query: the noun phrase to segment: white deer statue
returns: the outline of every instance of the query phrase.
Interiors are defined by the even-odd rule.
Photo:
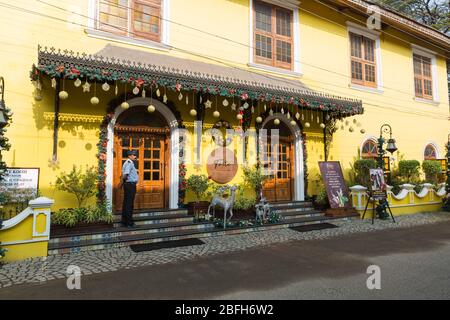
[[[226,227],[227,218],[227,214],[228,210],[230,212],[230,216],[228,220],[232,220],[231,219],[233,215],[233,211],[232,211],[234,203],[235,197],[235,191],[239,188],[235,185],[230,188],[230,191],[231,189],[230,195],[227,199],[218,194],[214,195],[208,208],[208,217],[210,214],[210,209],[213,208],[213,217],[215,217],[215,209],[216,205],[218,205],[223,208],[224,212],[224,230]]]

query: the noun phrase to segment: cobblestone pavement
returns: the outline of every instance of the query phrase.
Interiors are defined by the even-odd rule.
[[[450,213],[438,212],[440,213],[426,213],[410,215],[398,216],[395,224],[390,220],[376,220],[373,226],[370,220],[351,219],[331,222],[340,227],[301,233],[290,229],[283,229],[235,235],[203,238],[205,245],[156,250],[147,252],[135,253],[128,247],[71,254],[59,255],[25,260],[6,264],[0,267],[0,288],[27,283],[41,283],[52,280],[66,278],[66,271],[68,266],[75,265],[79,267],[83,275],[114,271],[121,269],[129,269],[138,267],[182,261],[199,257],[244,250],[254,247],[263,246],[290,241],[324,239],[352,233],[369,232],[386,229],[405,228],[421,225],[441,222],[450,220]]]

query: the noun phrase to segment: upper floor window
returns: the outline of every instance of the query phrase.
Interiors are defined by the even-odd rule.
[[[377,87],[377,65],[375,50],[376,44],[374,40],[364,36],[350,32],[351,58],[351,75],[352,83],[372,87]]]
[[[293,62],[293,11],[270,4],[258,1],[254,1],[254,62],[262,64],[292,70]]]
[[[415,93],[416,97],[427,99],[433,99],[433,83],[431,65],[432,65],[431,58],[423,56],[416,54],[413,55],[414,67],[414,75]]]
[[[437,151],[434,145],[430,144],[428,144],[425,149],[424,154],[424,159],[427,160],[433,160],[437,159]]]
[[[160,42],[161,38],[161,0],[98,0],[98,29],[121,35],[142,39],[146,39]]]
[[[374,141],[370,139],[365,141],[362,147],[361,153],[361,157],[364,159],[376,159],[378,156],[377,143]]]

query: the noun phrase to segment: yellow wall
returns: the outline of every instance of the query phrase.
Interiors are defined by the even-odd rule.
[[[390,28],[381,37],[384,92],[380,94],[364,92],[349,88],[349,41],[345,22],[350,18],[319,5],[314,0],[303,0],[300,9],[300,58],[303,75],[300,80],[313,89],[345,97],[361,99],[364,103],[365,115],[355,117],[360,124],[352,134],[346,128],[337,132],[331,148],[329,160],[338,160],[347,170],[363,140],[370,136],[378,136],[380,126],[386,122],[390,124],[400,152],[404,154],[406,159],[423,159],[423,149],[428,142],[435,142],[440,148],[440,157],[445,156],[444,143],[450,130],[445,62],[441,55],[445,52]],[[86,26],[88,22],[89,1],[49,0],[44,1],[82,15],[63,11],[32,0],[16,0],[12,5],[47,15],[47,17],[35,15],[4,7],[0,11],[0,20],[3,26],[0,30],[0,75],[5,76],[6,86],[5,101],[14,112],[13,123],[6,134],[12,141],[11,151],[2,153],[9,166],[22,167],[40,167],[40,189],[43,195],[55,199],[54,209],[75,205],[75,199],[56,190],[50,185],[61,170],[69,171],[73,164],[96,165],[96,144],[98,140],[98,125],[62,123],[59,133],[59,168],[50,168],[48,162],[52,154],[53,123],[43,120],[43,112],[53,112],[53,93],[48,81],[44,82],[43,101],[35,101],[32,95],[34,89],[29,80],[29,72],[32,64],[37,62],[37,44],[87,53],[95,53],[106,45],[109,41],[87,36],[85,27],[66,23],[67,20]],[[170,44],[177,48],[209,56],[246,68],[249,61],[249,0],[170,0],[170,20],[234,40],[234,43],[174,24],[170,24]],[[439,95],[440,104],[436,106],[413,101],[413,74],[411,42],[421,45],[437,52]],[[69,99],[62,102],[61,112],[103,115],[110,97],[97,88],[100,104],[94,107],[88,102],[94,93],[84,94],[70,83],[66,88],[69,93]],[[317,161],[323,160],[323,147],[320,137],[320,131],[316,123],[309,131],[313,133],[308,141],[308,164],[310,181],[318,172]],[[197,56],[173,50],[166,52],[115,43],[122,46],[199,60]],[[184,118],[191,121],[188,110],[183,110]],[[314,183],[310,183],[309,194],[314,192]],[[366,134],[358,133],[361,128],[366,129]],[[188,174],[195,172],[192,168],[188,167]]]

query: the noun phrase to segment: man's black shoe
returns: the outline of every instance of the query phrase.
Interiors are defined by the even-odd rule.
[[[122,221],[121,224],[122,227],[127,227],[128,225],[128,223]]]

